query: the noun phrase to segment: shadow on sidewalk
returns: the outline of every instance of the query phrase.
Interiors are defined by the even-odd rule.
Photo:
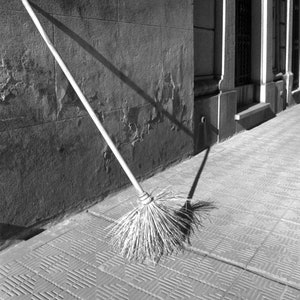
[[[17,241],[28,240],[36,235],[40,234],[45,230],[41,228],[39,228],[27,227],[15,225],[10,224],[0,223],[0,250],[1,250],[5,248],[10,244]]]
[[[199,180],[204,168],[210,151],[210,147],[207,147],[205,155],[198,171],[196,175],[186,201],[177,214],[178,217],[181,218],[186,219],[187,226],[185,228],[181,228],[182,231],[188,244],[190,244],[190,237],[194,230],[202,226],[203,226],[203,221],[208,215],[211,210],[217,208],[213,202],[200,200],[192,201],[194,194],[198,184]]]

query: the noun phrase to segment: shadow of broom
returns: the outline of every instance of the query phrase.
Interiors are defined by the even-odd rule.
[[[199,180],[207,160],[210,151],[210,147],[208,147],[205,154],[204,158],[198,171],[188,195],[186,201],[178,211],[176,211],[176,217],[185,220],[185,226],[181,226],[181,230],[184,238],[186,242],[190,245],[191,243],[190,238],[192,233],[200,227],[204,227],[203,222],[208,216],[211,210],[217,208],[214,203],[215,202],[209,201],[205,201],[199,200],[195,202],[192,202],[193,196]]]
[[[167,255],[183,248],[183,243],[189,236],[193,229],[201,224],[202,216],[195,214],[210,207],[202,201],[192,205],[190,198],[178,212],[174,208],[158,203],[162,200],[179,199],[176,195],[171,197],[169,192],[160,193],[156,198],[145,192],[137,181],[96,115],[71,74],[53,45],[27,0],[22,0],[23,4],[53,55],[66,76],[105,140],[115,155],[127,175],[138,192],[139,198],[139,206],[117,221],[111,231],[113,246],[122,256],[130,260],[137,260],[144,261],[147,257],[154,261],[158,259],[163,255]],[[121,72],[93,48],[81,39],[80,37],[73,33],[77,37],[77,41],[83,41],[86,50],[92,54],[123,81],[157,108],[160,109],[148,95],[132,81]],[[181,123],[164,110],[164,114],[182,129],[186,133],[193,136],[188,128],[184,127]],[[203,168],[201,166],[193,185],[196,186]],[[205,162],[208,154],[208,150],[206,154]]]

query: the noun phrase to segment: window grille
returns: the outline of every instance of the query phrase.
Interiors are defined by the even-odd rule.
[[[251,0],[236,0],[236,41],[235,77],[235,85],[238,86],[250,83],[251,81]]]

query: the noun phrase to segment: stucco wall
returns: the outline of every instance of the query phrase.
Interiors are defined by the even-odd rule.
[[[170,0],[139,1],[131,0],[101,0],[77,1],[59,0],[49,1],[35,0],[38,17],[86,96],[136,176],[145,176],[193,152],[192,126],[193,100],[193,15],[192,1]],[[75,209],[89,205],[110,192],[128,184],[128,180],[82,106],[60,69],[56,64],[19,0],[0,0],[0,170],[0,224],[11,224],[26,227]]]

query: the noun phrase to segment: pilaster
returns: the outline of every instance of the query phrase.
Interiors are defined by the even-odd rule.
[[[223,140],[235,134],[235,121],[234,117],[236,113],[237,100],[236,93],[234,89],[235,71],[235,0],[225,0],[219,1],[219,5],[222,5],[222,44],[221,67],[221,78],[219,85],[220,92],[218,98],[218,125],[219,135],[218,137],[219,141]]]
[[[292,104],[293,100],[292,93],[293,80],[292,63],[292,46],[293,40],[292,42],[293,37],[292,33],[293,25],[293,0],[287,0],[287,24],[286,31],[287,29],[286,36],[286,72],[284,77],[285,77],[287,93],[286,100],[288,105]]]
[[[272,0],[262,0],[261,3],[262,8],[261,9],[261,55],[260,78],[260,102],[266,103],[270,103],[274,102],[274,92],[268,91],[271,87],[274,91],[275,85],[271,83],[273,83],[272,60],[272,54],[273,56],[272,49],[272,24],[273,20],[272,13],[272,9],[273,5]]]

